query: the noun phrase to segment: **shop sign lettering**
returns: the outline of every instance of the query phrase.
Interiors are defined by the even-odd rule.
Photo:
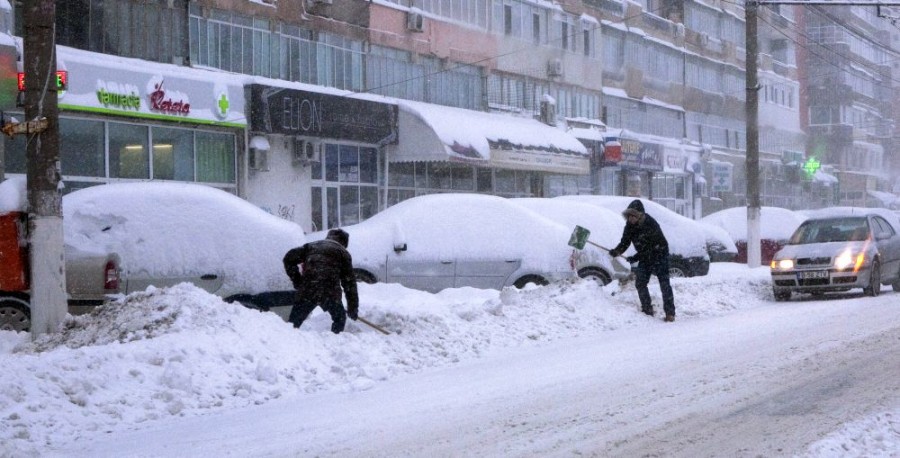
[[[128,109],[139,110],[141,105],[139,96],[133,91],[127,94],[107,91],[106,89],[101,88],[96,92],[99,103],[106,107],[112,107],[122,109]]]
[[[322,111],[321,102],[317,102],[309,99],[289,96],[285,96],[282,100],[283,107],[282,128],[292,131],[315,132],[321,132],[322,128]]]
[[[184,100],[173,100],[173,98],[167,96],[163,86],[163,80],[158,83],[154,84],[154,90],[149,94],[150,110],[161,112],[165,114],[180,115],[186,115],[190,114],[190,103]]]

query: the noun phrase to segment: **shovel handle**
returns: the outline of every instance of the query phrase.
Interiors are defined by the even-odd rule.
[[[390,332],[387,331],[381,327],[371,322],[360,316],[357,316],[358,320],[378,331],[386,335],[390,335]]]

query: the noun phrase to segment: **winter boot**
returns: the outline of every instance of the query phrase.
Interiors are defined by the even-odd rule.
[[[671,314],[668,315],[667,314],[664,320],[666,322],[674,322],[675,320],[675,315]]]
[[[646,307],[648,306],[642,306],[641,311],[645,314],[649,316],[653,316],[654,315],[654,311],[652,306]]]

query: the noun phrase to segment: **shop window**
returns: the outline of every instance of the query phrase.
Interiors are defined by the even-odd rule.
[[[493,191],[493,177],[492,170],[488,168],[478,168],[476,170],[477,186],[476,191],[484,193],[489,193]]]
[[[411,188],[415,187],[415,163],[391,163],[389,166],[389,185],[399,187],[407,187]]]
[[[426,187],[433,189],[451,189],[452,173],[450,164],[437,162],[427,163],[428,186]]]
[[[326,144],[325,149],[324,167],[325,169],[325,181],[337,182],[339,175],[339,149],[338,145],[330,144]]]
[[[359,151],[360,175],[359,179],[360,183],[372,183],[374,184],[378,182],[378,156],[376,148],[360,148]]]
[[[355,186],[342,186],[340,189],[340,225],[346,225],[355,224],[360,222],[360,217],[359,206],[360,200],[359,191],[359,187]]]
[[[60,118],[59,132],[60,138],[66,140],[60,142],[60,162],[63,175],[93,177],[105,177],[104,134],[104,127],[103,122]]]
[[[452,180],[452,189],[463,191],[472,191],[475,189],[474,170],[472,166],[464,165],[454,165],[451,170]]]
[[[365,220],[371,217],[377,213],[379,208],[378,201],[378,188],[374,186],[362,186],[360,189],[360,214],[361,220]]]
[[[26,162],[26,137],[22,135],[17,135],[13,137],[4,136],[5,156],[5,173],[18,173],[25,174],[27,165]]]
[[[360,169],[358,147],[346,145],[341,145],[339,148],[340,153],[339,176],[339,181],[346,183],[359,183]]]
[[[195,146],[197,161],[197,181],[206,182],[233,183],[235,179],[235,147],[233,134],[222,134],[210,132],[197,132],[195,138]]]
[[[149,178],[149,159],[148,136],[148,127],[117,123],[109,123],[109,177],[114,178],[122,178],[145,179]]]
[[[323,230],[322,194],[322,187],[318,186],[311,186],[311,230],[316,231]]]
[[[515,172],[510,170],[497,170],[495,174],[495,192],[499,195],[514,194],[516,189]]]
[[[193,134],[191,130],[153,127],[151,131],[153,143],[152,153],[153,175],[154,179],[160,179],[184,181],[194,181],[194,165]]]

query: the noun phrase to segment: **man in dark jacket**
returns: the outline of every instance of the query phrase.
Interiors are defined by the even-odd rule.
[[[284,267],[297,292],[297,297],[288,320],[298,329],[315,307],[320,307],[331,315],[333,321],[331,331],[337,334],[343,331],[347,315],[355,321],[358,317],[358,298],[356,282],[353,271],[351,255],[346,248],[349,242],[349,234],[340,228],[330,230],[324,240],[307,243],[300,247],[289,250],[283,258]],[[342,288],[347,300],[347,308],[346,313],[342,304]]]
[[[668,243],[657,221],[645,212],[644,207],[640,200],[633,200],[622,214],[626,219],[626,223],[620,243],[608,253],[614,257],[621,255],[633,243],[637,254],[628,258],[629,262],[638,263],[635,269],[635,285],[640,299],[642,310],[645,314],[652,316],[654,312],[648,288],[648,283],[651,275],[656,275],[660,283],[666,322],[672,322],[675,318],[674,295],[670,284],[669,271],[669,250]]]

